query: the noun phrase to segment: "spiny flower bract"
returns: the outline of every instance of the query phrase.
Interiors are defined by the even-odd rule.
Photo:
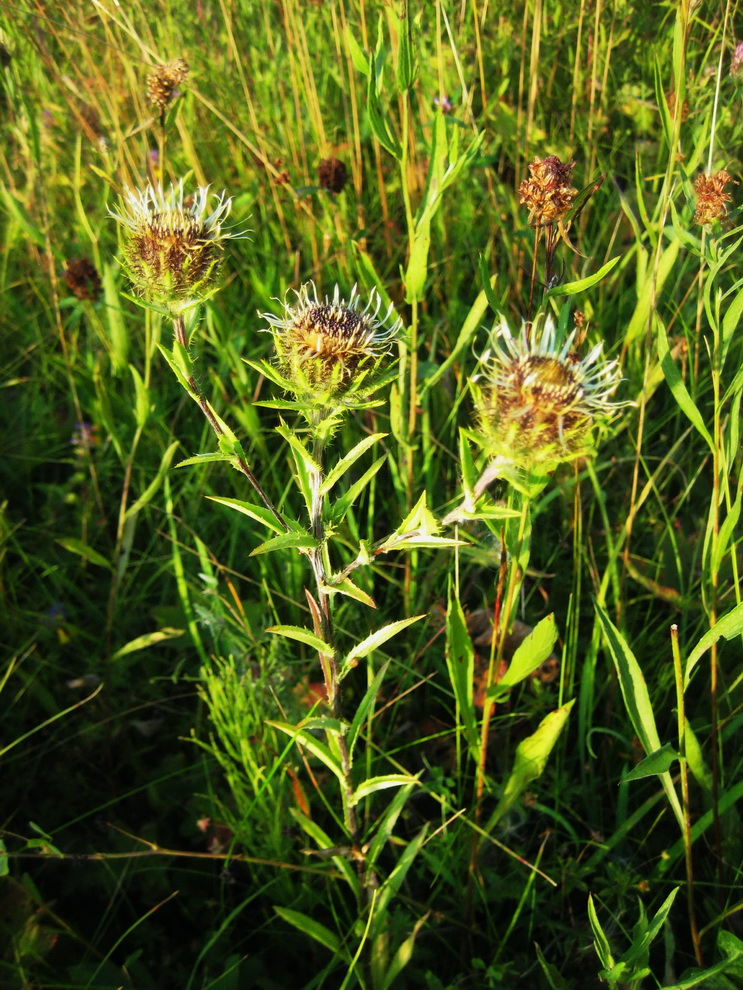
[[[622,378],[618,363],[601,359],[602,343],[598,344],[582,359],[573,351],[576,330],[560,346],[553,320],[549,317],[542,322],[523,324],[519,336],[513,336],[504,320],[491,334],[491,349],[481,358],[481,371],[474,386],[476,405],[483,445],[490,456],[501,458],[520,468],[550,470],[559,463],[590,453],[593,447],[593,428],[597,421],[608,417],[617,409],[630,403],[612,401],[612,396]]]
[[[224,239],[243,236],[224,229],[222,224],[230,212],[232,201],[225,193],[213,196],[213,208],[209,211],[209,187],[199,187],[192,196],[185,198],[182,180],[167,193],[161,187],[148,184],[144,190],[127,190],[120,212],[109,211],[126,229],[126,238],[124,264],[132,283],[148,301],[167,307],[172,312],[179,312],[204,299],[217,286]]]
[[[400,319],[387,326],[392,307],[380,318],[381,296],[374,289],[364,307],[354,285],[348,301],[341,298],[339,286],[335,286],[332,298],[319,299],[314,283],[309,282],[300,287],[293,305],[285,301],[283,315],[260,314],[268,322],[273,335],[279,370],[287,388],[303,401],[316,405],[349,404],[368,395],[380,360],[389,350],[390,341],[400,328]]]

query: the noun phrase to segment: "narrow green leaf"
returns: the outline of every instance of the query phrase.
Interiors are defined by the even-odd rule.
[[[669,770],[674,761],[678,760],[678,754],[670,744],[665,744],[659,749],[642,759],[633,769],[623,776],[622,782],[630,781],[663,774]]]
[[[685,754],[688,767],[698,785],[709,794],[712,789],[712,776],[705,763],[701,746],[697,737],[688,721],[686,721],[684,734]]]
[[[135,652],[152,647],[162,642],[183,636],[185,630],[174,628],[165,627],[165,628],[142,635],[132,640],[114,653],[110,659],[116,660]]]
[[[289,548],[303,550],[315,548],[319,545],[317,540],[308,533],[286,532],[282,531],[280,534],[260,544],[251,551],[250,556],[256,556]]]
[[[361,493],[366,487],[387,459],[387,455],[382,455],[374,461],[364,474],[351,485],[348,490],[333,503],[330,510],[331,517],[337,523],[341,522],[350,508]]]
[[[355,661],[365,657],[380,647],[399,632],[426,616],[422,614],[410,618],[389,623],[367,637],[353,648],[343,661],[342,668],[346,670],[353,666]]]
[[[157,473],[152,481],[141,495],[126,511],[124,518],[127,521],[132,518],[147,504],[148,504],[157,492],[162,484],[164,477],[168,471],[173,457],[179,446],[179,441],[174,441],[167,450],[164,455]]]
[[[585,278],[562,284],[550,289],[545,295],[545,300],[562,296],[571,296],[582,292],[592,287],[602,280],[615,266],[621,260],[621,256],[617,256],[605,264],[596,272]]]
[[[703,655],[722,635],[727,641],[743,633],[743,602],[721,618],[702,636],[688,657],[686,665],[684,684],[685,688],[689,685],[691,673]]]
[[[368,436],[361,441],[348,453],[328,472],[320,489],[321,494],[327,494],[333,487],[336,483],[367,450],[376,443],[388,435],[384,433],[376,433]]]
[[[465,616],[458,598],[450,580],[446,625],[446,662],[450,682],[454,692],[457,716],[457,724],[463,726],[466,741],[474,760],[478,758],[480,745],[473,699],[474,667],[474,649],[466,625]]]
[[[345,781],[342,768],[327,746],[308,731],[285,722],[269,720],[265,723],[285,733],[323,763],[337,778],[345,787]]]
[[[348,964],[350,960],[341,940],[325,926],[312,917],[296,910],[274,905],[274,911],[280,918],[293,926],[303,933],[309,936],[342,958]]]
[[[67,537],[55,540],[57,543],[69,551],[79,555],[91,563],[105,568],[112,571],[113,567],[109,561],[87,544],[75,537]]]
[[[591,894],[589,894],[588,901],[588,914],[589,920],[594,936],[594,944],[601,963],[604,968],[608,970],[614,967],[615,961],[611,952],[611,948],[605,933],[599,921]]]
[[[301,627],[290,625],[278,625],[266,628],[266,632],[283,636],[287,638],[301,642],[311,647],[324,656],[332,656],[333,652],[332,648],[316,634],[310,630]]]
[[[284,533],[285,531],[270,510],[264,506],[236,499],[216,496],[205,496],[210,500],[233,509],[260,523],[277,533]],[[294,529],[301,530],[299,524],[287,518],[287,523]]]
[[[346,26],[346,40],[353,64],[357,71],[368,77],[370,72],[369,62],[363,50],[357,41],[349,26]]]
[[[488,306],[488,298],[486,292],[481,290],[465,318],[458,336],[449,356],[427,380],[421,385],[420,396],[421,402],[430,389],[437,384],[459,357],[468,345],[480,326]],[[497,276],[494,275],[490,280],[491,287],[495,285]]]
[[[372,777],[361,783],[355,790],[350,802],[352,805],[356,805],[367,796],[380,790],[405,785],[417,783],[417,778],[406,774],[389,774],[385,775]]]
[[[360,896],[359,878],[348,857],[341,852],[334,844],[329,835],[313,820],[309,818],[296,808],[289,808],[292,817],[302,829],[317,844],[317,854],[323,858],[329,858],[337,868],[339,873],[343,876],[356,896]]]
[[[135,366],[130,364],[129,369],[133,379],[135,387],[135,420],[138,427],[143,428],[146,424],[152,408],[148,393],[143,380],[139,372]]]
[[[369,714],[373,707],[379,690],[389,665],[389,660],[380,667],[364,695],[355,713],[347,735],[347,746],[350,758],[352,759],[357,738]]]
[[[410,794],[414,788],[415,784],[409,784],[402,787],[393,797],[383,814],[376,819],[375,830],[367,854],[366,864],[367,872],[371,873],[375,868],[380,855],[391,835]]]
[[[317,461],[316,461],[296,434],[290,429],[285,424],[276,427],[276,431],[286,441],[302,460],[306,466],[308,470],[313,471],[319,474],[321,472],[321,468]]]
[[[410,6],[408,0],[403,0],[402,15],[400,19],[400,31],[398,49],[397,81],[399,90],[404,91],[411,88],[416,78],[415,55],[412,34],[412,27],[410,11]]]
[[[379,924],[385,924],[387,920],[385,915],[387,907],[392,899],[396,895],[408,872],[419,852],[428,830],[427,823],[421,830],[406,846],[395,867],[387,878],[380,885],[377,901],[377,908],[376,917]]]
[[[619,631],[597,603],[596,612],[615,665],[626,708],[634,730],[646,754],[650,755],[661,748],[661,742],[658,734],[650,697],[643,673],[634,655]]]
[[[175,467],[177,469],[188,466],[200,465],[218,461],[223,462],[230,462],[234,459],[230,455],[220,452],[211,452],[202,454],[195,455],[178,462]]]
[[[656,342],[662,370],[667,383],[679,407],[705,440],[714,454],[715,448],[714,443],[704,423],[702,416],[688,392],[677,367],[671,356],[665,330],[659,318],[654,314],[656,329]]]

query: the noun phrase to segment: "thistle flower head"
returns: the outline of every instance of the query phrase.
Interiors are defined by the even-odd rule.
[[[392,307],[380,318],[381,297],[374,289],[364,307],[354,285],[348,300],[341,299],[339,286],[335,286],[332,299],[319,300],[314,283],[308,282],[296,294],[296,301],[292,304],[285,301],[283,315],[263,313],[273,335],[280,373],[289,388],[301,400],[317,405],[334,404],[350,404],[365,393],[383,355],[389,352],[390,341],[402,326],[399,319],[387,326]]]
[[[177,58],[166,64],[155,67],[147,76],[147,95],[149,102],[163,112],[175,101],[180,94],[179,86],[185,79],[189,72],[189,66],[183,58]]]
[[[725,186],[730,182],[735,182],[726,170],[723,169],[711,174],[703,173],[698,176],[694,184],[697,200],[694,217],[694,221],[700,225],[709,224],[716,220],[725,222],[728,216],[727,203],[732,200],[732,196],[725,191]]]
[[[578,191],[570,185],[572,172],[576,162],[563,163],[555,154],[542,159],[535,157],[528,167],[530,176],[521,182],[519,189],[519,202],[529,209],[529,227],[536,228],[550,226],[561,221],[569,210]]]
[[[743,74],[743,42],[741,42],[736,45],[731,59],[730,68],[730,77],[737,78]]]
[[[573,350],[575,330],[561,346],[557,343],[554,321],[548,316],[542,323],[523,324],[520,334],[514,338],[504,320],[491,334],[491,348],[481,359],[483,383],[475,386],[476,407],[484,445],[490,456],[502,458],[519,468],[550,470],[559,463],[590,453],[594,444],[593,431],[597,421],[608,417],[617,409],[630,403],[613,401],[612,397],[621,379],[618,363],[601,359],[602,343],[598,344],[582,359]]]
[[[149,301],[169,308],[173,314],[187,309],[205,298],[217,285],[224,240],[242,235],[223,228],[223,223],[230,211],[232,201],[224,194],[213,196],[212,209],[209,213],[209,187],[199,187],[191,197],[184,198],[182,180],[166,194],[162,187],[149,185],[142,191],[127,191],[120,212],[108,211],[125,228],[126,238],[124,264],[131,281],[139,293]]]

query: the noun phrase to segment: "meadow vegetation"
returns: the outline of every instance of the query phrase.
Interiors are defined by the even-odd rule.
[[[742,203],[743,17],[738,0],[551,0],[393,0],[73,0],[0,6],[2,301],[0,328],[0,711],[0,987],[152,990],[541,988],[555,990],[743,987],[741,588]]]

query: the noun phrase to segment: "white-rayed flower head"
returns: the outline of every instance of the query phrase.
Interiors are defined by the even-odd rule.
[[[142,190],[127,190],[120,211],[108,211],[125,229],[124,266],[134,286],[148,301],[165,306],[173,312],[179,312],[201,301],[217,288],[224,241],[245,235],[223,226],[232,206],[232,200],[223,192],[219,195],[209,193],[209,187],[198,187],[192,195],[186,197],[181,180],[167,192],[162,187],[149,184]]]
[[[308,282],[295,292],[296,300],[292,303],[283,301],[283,314],[262,313],[273,335],[280,373],[289,389],[300,399],[320,404],[350,393],[359,396],[369,385],[382,357],[389,352],[392,340],[402,327],[400,318],[390,321],[394,309],[391,305],[381,317],[382,300],[377,290],[373,289],[365,306],[355,284],[348,300],[342,299],[338,285],[334,289],[332,298],[319,299],[314,283]]]
[[[613,400],[613,396],[622,379],[618,361],[604,361],[600,342],[582,359],[574,350],[575,330],[559,345],[554,321],[549,317],[533,324],[523,324],[519,334],[515,337],[504,320],[491,332],[491,348],[482,355],[480,372],[475,378],[475,398],[481,434],[489,454],[509,461],[517,467],[550,469],[558,463],[591,453],[594,447],[594,427],[631,402]]]

